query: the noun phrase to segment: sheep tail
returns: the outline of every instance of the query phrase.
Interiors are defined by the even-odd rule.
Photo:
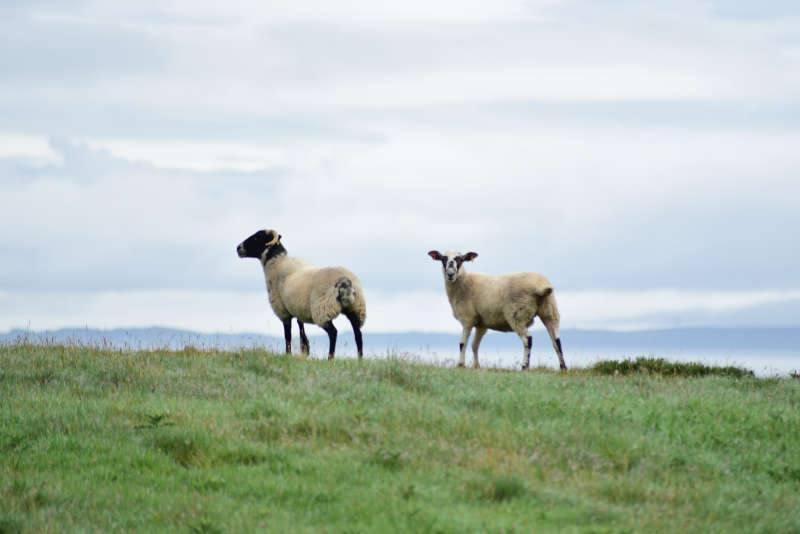
[[[537,300],[538,314],[544,320],[546,325],[548,319],[558,321],[559,317],[559,314],[554,295],[553,289],[550,285],[546,287],[538,288],[534,290],[534,294]]]
[[[343,308],[349,308],[355,303],[357,298],[356,291],[351,280],[348,277],[342,276],[337,281],[334,286],[337,292],[336,298]]]

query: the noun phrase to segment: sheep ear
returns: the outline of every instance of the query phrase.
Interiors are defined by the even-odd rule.
[[[442,257],[438,250],[432,250],[428,252],[428,255],[433,259],[437,261],[441,261]]]
[[[471,261],[475,258],[478,257],[478,254],[474,252],[469,252],[462,256],[465,262],[466,261]]]
[[[275,230],[267,230],[265,231],[267,240],[266,244],[267,246],[271,246],[279,242],[280,236]]]

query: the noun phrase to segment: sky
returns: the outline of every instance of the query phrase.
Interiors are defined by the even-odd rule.
[[[259,228],[277,228],[289,253],[319,265],[344,265],[359,275],[368,300],[367,331],[460,331],[446,300],[440,265],[426,256],[430,249],[478,252],[468,270],[496,274],[533,269],[553,282],[565,328],[633,329],[699,326],[800,326],[800,273],[796,229],[800,227],[800,6],[795,0],[757,2],[581,0],[272,2],[187,0],[124,2],[8,0],[0,3],[0,331],[23,328],[168,326],[206,332],[255,332],[280,335],[281,324],[268,307],[261,265],[237,258],[234,246]]]

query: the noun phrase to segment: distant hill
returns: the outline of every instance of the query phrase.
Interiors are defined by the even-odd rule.
[[[685,351],[697,350],[738,351],[797,351],[800,355],[800,328],[681,328],[676,329],[623,332],[592,330],[565,330],[560,334],[566,349],[593,350],[626,349]],[[36,332],[16,329],[0,335],[0,343],[12,343],[24,339],[34,342],[65,343],[105,346],[123,349],[149,349],[158,348],[181,349],[188,345],[204,348],[232,349],[242,347],[265,347],[283,351],[283,338],[252,333],[218,333],[210,334],[160,327],[143,328],[122,328],[107,330],[80,328],[68,328]],[[459,333],[428,333],[424,332],[382,333],[364,332],[365,346],[368,353],[374,353],[455,350],[459,340]],[[520,342],[516,335],[489,332],[481,346],[484,351],[520,350]],[[343,352],[352,351],[353,342],[350,330],[342,329],[339,335],[339,346]],[[313,348],[324,351],[327,347],[327,336],[322,334],[309,336]],[[542,329],[534,329],[534,347],[550,346],[547,336]],[[299,348],[299,340],[293,340],[294,348]]]

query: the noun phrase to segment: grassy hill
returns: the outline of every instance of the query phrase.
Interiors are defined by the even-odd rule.
[[[800,380],[720,376],[688,378],[641,373],[606,375],[590,370],[517,372],[457,370],[399,361],[303,360],[256,351],[123,352],[64,346],[0,345],[0,532],[393,532],[448,533],[491,532],[800,532]]]

